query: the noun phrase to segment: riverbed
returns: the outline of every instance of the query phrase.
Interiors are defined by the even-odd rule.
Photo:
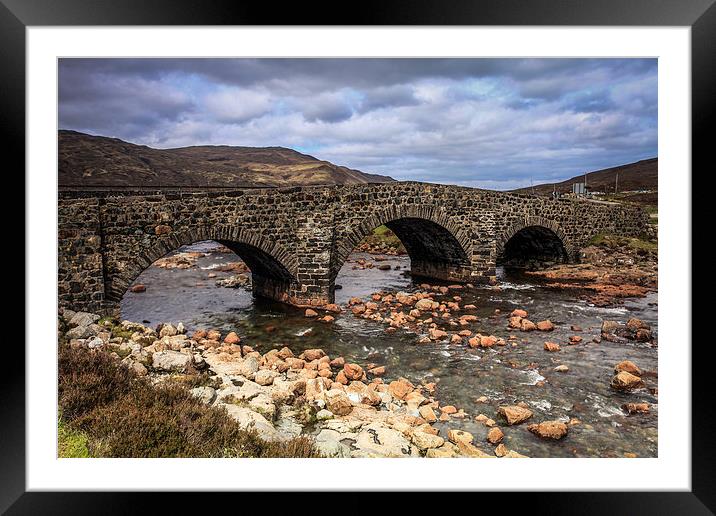
[[[608,308],[591,306],[567,291],[550,289],[527,277],[498,271],[499,288],[484,286],[449,293],[462,296],[461,305],[475,304],[478,320],[468,328],[474,331],[505,338],[508,345],[473,349],[464,344],[434,343],[418,345],[419,334],[403,330],[387,334],[385,324],[358,318],[346,310],[330,324],[305,318],[304,310],[253,297],[249,289],[217,287],[216,281],[233,274],[217,270],[223,265],[238,261],[236,254],[219,252],[214,242],[202,242],[184,247],[177,252],[203,252],[193,267],[186,269],[163,269],[152,265],[136,281],[147,286],[144,293],[127,292],[121,304],[122,319],[148,324],[182,322],[190,331],[203,328],[237,332],[244,342],[262,353],[286,345],[296,352],[321,347],[330,357],[343,356],[349,363],[385,365],[387,382],[402,376],[414,383],[437,382],[435,397],[443,404],[451,404],[466,411],[468,418],[433,425],[443,432],[450,428],[459,428],[474,434],[476,442],[483,441],[489,429],[474,418],[481,413],[497,421],[504,434],[506,447],[531,457],[656,457],[658,448],[657,348],[656,344],[596,342],[603,320],[623,321],[635,316],[650,325],[658,340],[657,293],[625,301],[622,306]],[[353,253],[337,277],[336,303],[345,305],[352,296],[365,298],[377,291],[389,293],[419,290],[409,276],[409,257],[387,256],[378,263],[372,255]],[[534,413],[533,421],[555,420],[572,421],[567,437],[559,441],[544,441],[528,432],[523,425],[508,427],[497,414],[497,406],[525,402]],[[616,363],[629,359],[645,371],[646,388],[629,393],[619,393],[608,387]],[[507,316],[515,307],[527,310],[534,321],[549,319],[557,326],[553,333],[523,332],[507,328]],[[648,402],[650,413],[628,415],[620,408],[626,402]],[[391,270],[363,269],[358,263],[362,260],[391,266]],[[542,349],[546,340],[559,343],[562,350],[553,354]],[[571,335],[580,335],[584,341],[577,345],[567,345]],[[568,365],[568,372],[555,372],[556,365]],[[571,326],[580,326],[582,331],[571,331]],[[485,395],[487,403],[477,400]]]

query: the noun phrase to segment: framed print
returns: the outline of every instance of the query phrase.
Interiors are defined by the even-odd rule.
[[[76,512],[87,500],[128,511],[134,496],[111,491],[529,491],[530,501],[559,514],[578,502],[588,512],[651,510],[709,514],[714,505],[707,360],[691,333],[691,169],[706,161],[706,132],[713,124],[715,9],[710,1],[677,3],[493,2],[424,3],[405,12],[395,2],[361,6],[352,19],[310,18],[291,7],[272,13],[239,4],[150,1],[149,5],[2,1],[3,108],[6,148],[25,172],[26,257],[25,363],[5,375],[2,508],[10,514],[44,511]]]

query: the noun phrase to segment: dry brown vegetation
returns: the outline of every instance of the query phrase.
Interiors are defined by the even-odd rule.
[[[98,457],[291,457],[306,458],[319,456],[308,437],[274,443],[264,442],[255,431],[242,430],[224,410],[206,405],[194,397],[181,385],[154,386],[145,378],[136,376],[107,352],[87,349],[73,349],[61,342],[59,349],[59,378],[58,393],[62,427],[86,436],[89,456]]]

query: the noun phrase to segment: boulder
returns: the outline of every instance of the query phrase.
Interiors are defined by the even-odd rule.
[[[613,372],[618,373],[624,371],[637,376],[642,376],[642,372],[639,367],[632,362],[628,360],[624,360],[616,365]]]
[[[299,358],[301,358],[308,362],[319,359],[327,355],[325,353],[322,349],[306,349]]]
[[[94,323],[100,319],[100,316],[98,315],[86,312],[75,312],[70,319],[68,323],[70,327],[87,326]]]
[[[353,363],[346,363],[343,368],[343,372],[346,378],[350,381],[359,380],[363,379],[365,374],[361,366]]]
[[[341,416],[349,414],[352,410],[352,405],[346,393],[337,389],[332,389],[325,393],[326,408],[336,415]]]
[[[614,376],[611,381],[610,385],[613,389],[621,391],[626,391],[634,389],[643,386],[641,378],[630,373],[625,371],[621,371]]]
[[[546,320],[536,323],[536,326],[537,330],[542,331],[553,331],[554,329],[554,325],[551,321],[547,320]]]
[[[193,359],[191,355],[177,351],[168,350],[156,352],[152,356],[152,367],[156,370],[166,372],[181,372],[192,363]]]
[[[622,409],[629,414],[642,413],[649,413],[650,407],[648,403],[627,403],[621,406]]]
[[[411,444],[401,432],[387,427],[381,423],[375,422],[363,427],[356,437],[355,449],[350,456],[357,457],[415,457],[419,456],[417,446]]]
[[[490,429],[487,435],[487,441],[493,444],[497,444],[501,442],[504,436],[504,434],[498,427],[494,427]]]
[[[417,446],[421,450],[426,450],[439,447],[443,445],[445,441],[441,436],[435,435],[431,433],[420,431],[413,431],[411,437],[411,442]]]
[[[536,329],[536,325],[531,321],[527,319],[522,319],[520,322],[520,330],[526,332],[533,331]]]
[[[527,426],[527,430],[541,438],[548,439],[559,440],[568,434],[568,428],[566,424],[560,421],[546,421],[538,424],[532,424]]]
[[[404,378],[401,378],[392,382],[388,386],[388,390],[392,396],[401,400],[404,400],[407,395],[414,390],[414,385]]]
[[[555,352],[560,351],[561,348],[560,348],[559,344],[552,342],[545,342],[544,345],[544,350],[551,352]]]
[[[510,317],[514,317],[525,318],[528,316],[528,312],[522,309],[516,309],[511,312]]]
[[[276,372],[268,369],[264,369],[255,372],[254,377],[254,381],[260,385],[267,386],[273,384],[274,379],[280,375]]]
[[[197,387],[190,390],[190,394],[198,399],[204,403],[209,404],[213,402],[216,398],[216,391],[214,388],[207,386],[203,386],[201,387]]]
[[[472,444],[474,438],[473,435],[468,432],[460,430],[452,429],[448,429],[447,434],[448,440],[456,444],[465,443]]]
[[[510,406],[502,406],[498,408],[498,413],[504,417],[508,425],[515,425],[523,422],[530,418],[533,414],[531,410],[517,405]]]
[[[229,344],[237,344],[239,343],[241,339],[240,338],[236,333],[232,331],[224,338],[224,343]]]

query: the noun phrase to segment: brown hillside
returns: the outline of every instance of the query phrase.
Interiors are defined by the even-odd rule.
[[[591,190],[610,194],[614,194],[616,176],[619,175],[618,186],[619,193],[630,192],[641,190],[658,190],[658,158],[652,158],[633,163],[587,173],[587,184]],[[554,186],[559,193],[571,193],[573,184],[584,182],[584,175],[579,175],[559,183],[542,184],[534,186],[534,194],[547,196],[552,194]],[[533,188],[525,187],[514,191],[524,193],[531,193]]]
[[[163,188],[180,187],[273,187],[330,184],[369,183],[392,181],[390,177],[366,173],[333,164],[287,148],[271,147],[196,146],[172,149],[158,149],[130,143],[114,138],[90,135],[73,131],[59,130],[58,135],[58,169],[60,187],[159,187]]]

